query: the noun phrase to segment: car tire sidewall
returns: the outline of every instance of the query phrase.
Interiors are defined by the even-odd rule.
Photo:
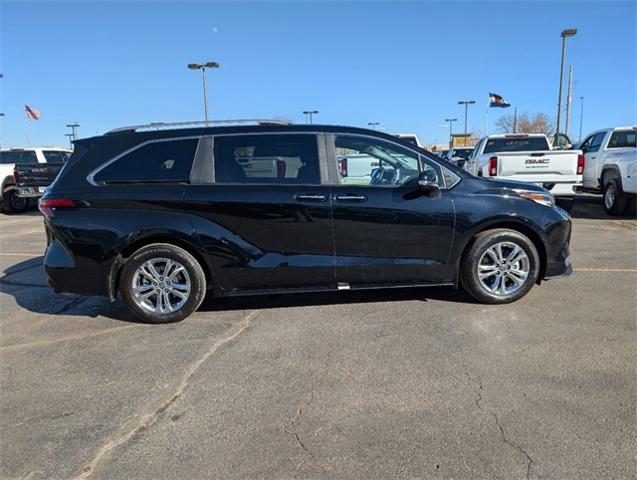
[[[512,230],[493,230],[478,235],[470,249],[463,258],[463,263],[461,269],[461,281],[463,286],[474,298],[483,303],[494,304],[503,304],[515,301],[525,296],[537,281],[540,269],[540,257],[534,244],[527,236]],[[529,274],[522,287],[515,292],[505,296],[497,296],[487,291],[478,280],[477,265],[482,255],[490,246],[501,242],[511,242],[522,248],[529,258]]]
[[[133,314],[143,321],[150,323],[171,323],[181,321],[195,311],[204,300],[206,291],[206,282],[205,275],[200,264],[192,255],[182,248],[167,244],[154,244],[142,248],[136,252],[128,259],[123,268],[120,277],[119,288],[123,299]],[[160,314],[147,311],[137,305],[133,297],[132,286],[133,277],[138,267],[145,262],[154,258],[167,258],[177,261],[186,268],[191,282],[191,295],[183,306],[177,311],[170,313]]]
[[[29,207],[29,203],[28,199],[20,199],[22,203],[18,206],[15,206],[14,203],[20,197],[17,197],[17,191],[15,187],[10,187],[3,192],[3,207],[7,213],[22,213],[26,211]]]
[[[607,214],[614,216],[618,216],[623,214],[626,203],[626,200],[623,195],[619,187],[618,183],[616,179],[611,177],[607,179],[605,177],[604,181],[603,196],[602,200],[604,208]],[[615,193],[614,202],[609,208],[607,205],[606,198],[608,193],[611,188],[613,188]]]

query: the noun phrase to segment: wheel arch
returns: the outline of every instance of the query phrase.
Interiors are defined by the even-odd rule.
[[[143,247],[153,244],[169,244],[180,248],[184,250],[194,257],[200,265],[205,275],[206,283],[208,289],[212,288],[213,275],[210,266],[206,261],[204,255],[200,252],[195,244],[183,238],[164,234],[154,234],[137,239],[128,244],[117,256],[113,262],[110,270],[108,282],[108,296],[111,301],[115,300],[118,294],[120,277],[122,268],[130,256]]]
[[[599,181],[602,193],[604,192],[604,178],[615,178],[617,181],[621,192],[617,192],[622,194],[623,190],[621,172],[619,166],[614,164],[607,164],[602,169]]]
[[[545,276],[547,264],[547,252],[544,242],[539,234],[529,225],[520,221],[504,219],[481,225],[471,232],[470,236],[466,241],[458,258],[458,262],[456,266],[454,283],[457,285],[459,281],[460,264],[471,247],[475,242],[477,235],[486,231],[498,229],[506,229],[515,231],[524,235],[531,241],[537,250],[540,258],[540,268],[537,283],[538,285]]]

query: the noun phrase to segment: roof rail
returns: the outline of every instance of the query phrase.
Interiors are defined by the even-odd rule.
[[[134,131],[132,132],[151,130],[173,129],[201,126],[205,127],[210,126],[237,125],[250,124],[255,125],[291,125],[290,121],[277,119],[235,119],[233,120],[196,121],[188,121],[167,123],[161,122],[154,122],[147,124],[130,126],[118,128],[109,131],[105,134],[110,134]]]

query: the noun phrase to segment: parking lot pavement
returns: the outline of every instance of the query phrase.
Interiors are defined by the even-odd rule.
[[[206,301],[199,312],[180,324],[154,326],[137,323],[119,302],[112,305],[100,298],[55,295],[46,285],[41,256],[44,246],[41,217],[34,213],[21,216],[0,216],[1,319],[0,340],[0,478],[182,479],[187,478],[417,478],[493,479],[544,478],[577,479],[634,478],[637,473],[635,458],[636,420],[637,220],[606,218],[597,197],[582,197],[575,206],[572,246],[573,277],[545,282],[520,301],[506,306],[481,306],[451,289],[416,289],[273,296],[259,298]]]

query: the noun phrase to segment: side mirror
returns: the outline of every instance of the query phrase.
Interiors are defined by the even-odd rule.
[[[428,170],[420,173],[418,177],[418,186],[420,190],[427,193],[431,193],[439,191],[438,179],[437,175],[434,171]]]

